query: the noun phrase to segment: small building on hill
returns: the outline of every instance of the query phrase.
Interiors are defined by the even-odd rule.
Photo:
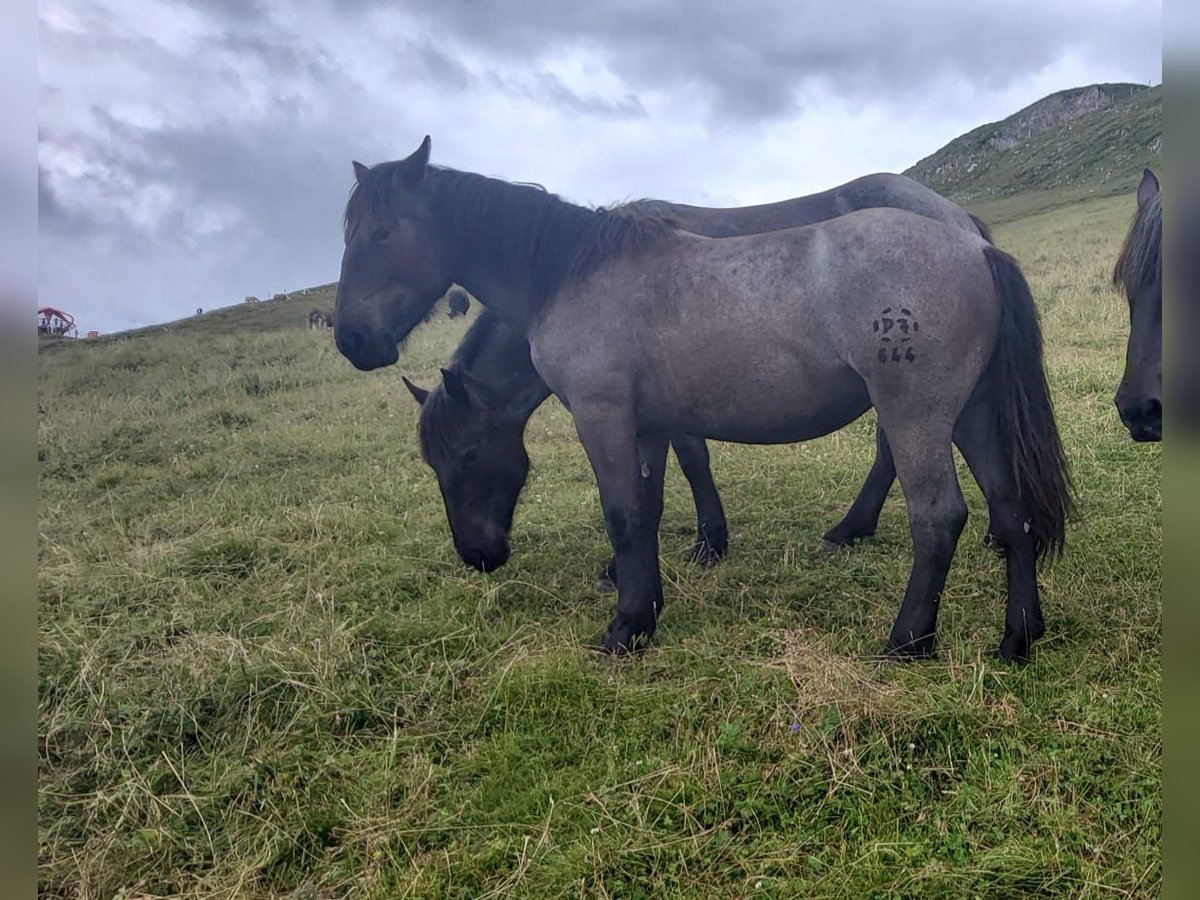
[[[39,337],[78,337],[78,331],[73,318],[70,314],[49,306],[37,309],[38,322],[37,327],[37,333]]]

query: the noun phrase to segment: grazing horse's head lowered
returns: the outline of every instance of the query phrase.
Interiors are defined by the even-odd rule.
[[[1120,416],[1134,441],[1161,441],[1162,431],[1162,201],[1159,183],[1154,173],[1146,169],[1137,190],[1137,212],[1114,269],[1113,280],[1126,296],[1130,310],[1130,333],[1127,345],[1125,372],[1114,399]]]
[[[422,457],[436,473],[450,523],[456,549],[464,562],[481,571],[494,571],[506,563],[510,554],[508,538],[516,505],[530,468],[523,441],[524,417],[499,415],[493,418],[480,417],[480,411],[499,406],[502,401],[487,387],[453,366],[443,370],[443,385],[430,392],[403,378],[406,387],[421,406],[419,434]]]

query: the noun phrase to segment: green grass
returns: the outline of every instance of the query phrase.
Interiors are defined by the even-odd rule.
[[[413,336],[399,367],[364,376],[337,355],[328,333],[306,330],[311,297],[220,313],[127,337],[57,346],[41,354],[39,388],[39,865],[41,893],[53,897],[1031,897],[1151,897],[1160,890],[1160,449],[1128,442],[1110,404],[1121,367],[1127,313],[1106,278],[1134,202],[1127,196],[1062,207],[997,227],[997,241],[1022,261],[1042,307],[1054,394],[1082,500],[1065,559],[1042,577],[1048,631],[1033,665],[1009,668],[991,659],[1003,625],[1003,563],[978,546],[987,519],[979,491],[963,473],[972,518],[961,540],[941,613],[941,658],[903,667],[869,660],[885,641],[911,560],[902,498],[890,499],[876,540],[832,559],[809,552],[853,498],[872,455],[871,417],[818,442],[772,448],[714,445],[713,465],[732,522],[732,556],[707,573],[681,562],[694,522],[685,482],[672,471],[662,534],[668,608],[653,648],[639,659],[609,660],[586,649],[607,625],[613,600],[588,589],[607,552],[593,480],[564,410],[550,401],[526,432],[534,467],[516,522],[513,561],[491,577],[464,571],[452,549],[435,481],[417,455],[414,406],[398,375],[430,384],[467,325],[440,316]]]

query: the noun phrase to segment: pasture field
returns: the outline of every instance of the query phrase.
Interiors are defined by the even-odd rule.
[[[321,297],[236,308],[122,338],[45,347],[39,359],[39,882],[44,897],[621,897],[1153,897],[1160,891],[1161,671],[1161,448],[1130,443],[1110,401],[1121,373],[1127,311],[1107,279],[1133,208],[1132,194],[1038,211],[1026,198],[996,229],[996,241],[1022,261],[1042,310],[1053,393],[1081,498],[1065,558],[1042,576],[1048,632],[1030,666],[1004,666],[991,657],[1003,630],[1003,562],[980,546],[987,511],[965,468],[960,471],[971,512],[942,602],[940,658],[908,666],[878,662],[911,562],[903,498],[894,490],[875,540],[835,557],[811,552],[853,499],[872,457],[873,416],[821,441],[770,448],[713,444],[713,467],[731,521],[731,556],[709,572],[682,562],[695,523],[685,481],[672,468],[662,529],[667,608],[652,649],[638,658],[611,660],[589,649],[607,625],[614,600],[589,589],[608,552],[591,472],[562,407],[547,402],[526,431],[534,469],[517,515],[512,562],[488,577],[464,569],[454,553],[434,477],[417,456],[415,405],[399,381],[402,373],[429,387],[467,326],[440,315],[416,333],[397,368],[358,374],[304,318]]]

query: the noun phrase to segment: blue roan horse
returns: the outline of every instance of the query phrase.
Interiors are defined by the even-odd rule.
[[[617,609],[604,645],[622,653],[653,632],[663,606],[657,536],[668,435],[686,434],[744,443],[793,442],[837,431],[875,405],[906,497],[915,562],[886,650],[900,656],[924,655],[935,649],[937,606],[967,511],[957,481],[951,445],[958,445],[987,498],[994,536],[1007,553],[1008,605],[1000,656],[1023,659],[1044,629],[1036,577],[1036,558],[1061,551],[1072,491],[1043,370],[1041,337],[1032,296],[1017,263],[976,234],[897,209],[869,209],[810,226],[714,240],[678,230],[669,218],[640,212],[582,209],[536,188],[430,166],[428,137],[411,157],[371,168],[355,164],[356,182],[345,217],[345,245],[335,318],[335,338],[340,351],[361,370],[394,364],[403,339],[424,319],[452,283],[459,283],[528,341],[537,374],[567,407],[595,472],[619,574]]]
[[[429,391],[403,380],[421,407],[419,429],[422,457],[436,473],[456,550],[465,563],[484,572],[496,571],[509,560],[512,519],[529,471],[523,436],[529,418],[551,393],[533,365],[527,340],[488,310],[469,329],[437,386]],[[650,200],[637,201],[622,209],[666,215],[683,230],[708,237],[745,235],[811,224],[861,209],[880,207],[903,209],[991,238],[986,225],[952,202],[908,177],[878,172],[819,193],[770,204],[736,208],[704,208]],[[728,545],[728,526],[703,437],[671,434],[671,445],[692,491],[697,516],[696,539],[689,551],[689,559],[707,567],[725,555]],[[896,476],[892,455],[883,430],[876,428],[876,458],[855,502],[841,521],[824,534],[820,547],[827,550],[848,547],[875,533],[880,512]],[[598,590],[616,590],[615,562],[610,560],[595,583]],[[450,295],[467,295],[457,286]]]

